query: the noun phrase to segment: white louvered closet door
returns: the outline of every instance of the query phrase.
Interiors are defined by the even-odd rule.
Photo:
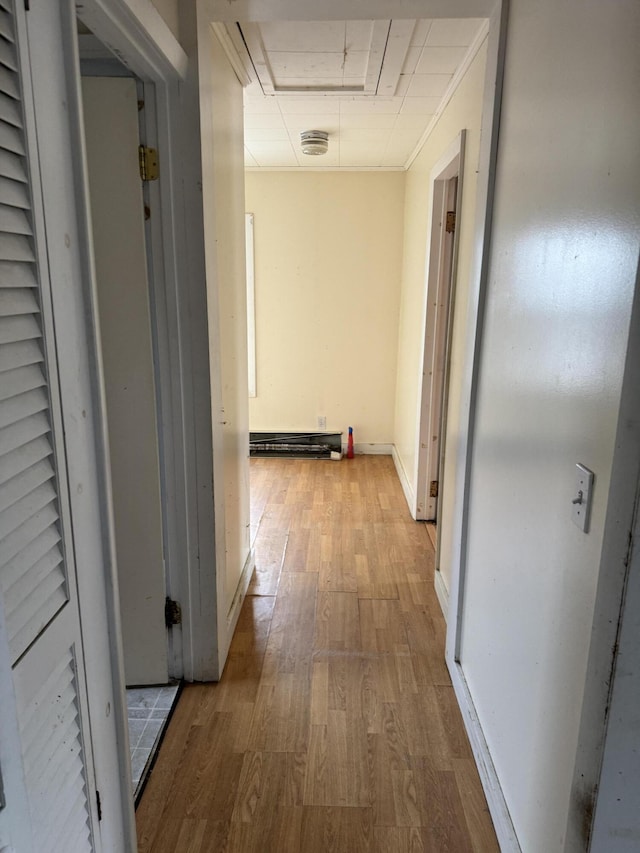
[[[37,158],[28,155],[32,132],[26,59],[20,56],[13,0],[0,0],[0,588],[4,629],[0,642],[10,663],[17,716],[22,777],[14,791],[25,789],[34,853],[82,853],[99,849],[98,820],[89,726],[63,432],[46,248],[43,244]],[[6,767],[0,767],[4,780],[4,808],[0,809],[0,846],[16,843],[9,837],[3,838],[3,815],[22,806],[12,801],[14,789]]]

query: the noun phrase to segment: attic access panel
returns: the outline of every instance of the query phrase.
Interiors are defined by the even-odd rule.
[[[265,95],[307,94],[308,93],[393,96],[396,91],[405,58],[409,49],[415,26],[414,20],[395,20],[371,21],[344,21],[239,23],[229,32],[241,55],[248,52],[252,67]]]

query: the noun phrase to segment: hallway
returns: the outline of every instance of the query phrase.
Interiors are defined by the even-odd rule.
[[[258,567],[250,584],[221,683],[185,686],[137,812],[139,853],[252,853],[330,853],[405,853],[461,853],[499,850],[444,660],[444,621],[433,588],[433,549],[424,525],[412,522],[390,457],[366,456],[339,463],[274,459],[251,459],[252,530]]]

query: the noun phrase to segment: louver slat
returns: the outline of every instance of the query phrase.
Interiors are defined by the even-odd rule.
[[[0,260],[0,288],[37,288],[38,284],[34,265],[4,260]]]
[[[6,67],[10,68],[12,70],[17,70],[17,66],[15,54],[15,50],[12,44],[0,38],[0,63]],[[3,3],[0,1],[0,7],[3,7]]]
[[[42,716],[38,722],[30,721],[31,731],[31,737],[27,748],[23,753],[23,761],[25,772],[29,775],[39,763],[48,765],[51,755],[53,741],[46,716]],[[75,703],[75,690],[74,683],[66,677],[66,669],[62,669],[58,682],[58,691],[56,713],[61,720],[67,709]]]
[[[33,390],[46,384],[41,368],[38,364],[24,366],[11,371],[5,372],[2,377],[2,383],[0,386],[0,402],[4,401],[26,392]]]
[[[17,82],[17,75],[15,72],[8,69],[2,65],[0,65],[0,90],[9,96],[15,99],[19,99],[19,92]]]
[[[55,474],[51,461],[45,459],[30,467],[0,487],[0,513],[44,483],[53,478]]]
[[[54,732],[50,732],[46,719],[41,719],[39,729],[34,731],[24,755],[25,773],[30,774],[38,765],[47,769],[51,767],[53,758],[58,750],[61,742],[64,740],[65,732],[77,717],[77,708],[74,682],[60,682],[56,694],[56,717],[60,724],[56,728]],[[54,779],[45,775],[41,779],[43,786],[49,786]],[[56,801],[54,792],[51,798],[52,804]]]
[[[21,341],[10,344],[0,345],[0,373],[10,371],[20,367],[39,363],[43,361],[42,353],[39,347],[35,341]],[[0,420],[0,426],[4,424]]]
[[[29,201],[27,187],[23,184],[0,176],[0,203],[20,208],[25,210],[29,209]]]
[[[6,591],[7,608],[17,612],[21,599],[26,599],[30,592],[59,566],[63,558],[60,548],[56,546],[46,553],[44,557],[33,565],[28,572],[21,575],[18,581]]]
[[[89,839],[89,825],[81,732],[79,724],[77,685],[73,655],[70,649],[65,656],[63,670],[57,666],[25,708],[21,720],[21,732],[24,754],[31,757],[24,771],[29,792],[34,833],[34,849],[45,851],[58,849],[76,853],[90,853],[92,846]],[[46,748],[39,748],[44,741]],[[69,845],[73,837],[74,847]]]
[[[13,533],[6,543],[3,543],[3,548],[6,544],[6,552],[2,555],[9,563],[38,536],[56,523],[57,517],[57,513],[54,506],[49,504],[42,510],[31,517]]]
[[[7,11],[0,11],[0,35],[11,42],[15,41],[14,37],[12,17]]]
[[[13,502],[4,512],[0,513],[0,538],[4,539],[4,545],[3,552],[13,557],[24,546],[22,528],[29,523],[30,519],[45,509],[56,514],[55,503],[56,494],[55,489],[49,482],[39,487],[29,494]]]
[[[22,135],[19,129],[8,124],[0,121],[0,146],[12,152],[24,155],[25,153]]]
[[[52,451],[50,443],[45,434],[40,433],[32,440],[27,439],[22,441],[20,454],[13,454],[3,457],[0,456],[0,484],[3,484],[37,461],[51,455]]]
[[[10,179],[26,183],[27,176],[23,158],[17,155],[12,152],[0,149],[0,175]]]
[[[49,828],[47,839],[48,849],[55,850],[61,840],[68,839],[67,823],[71,817],[72,821],[80,800],[81,810],[83,806],[81,801],[84,790],[84,781],[80,772],[81,768],[73,767],[75,775],[70,775],[65,778],[64,788],[57,789],[48,813],[43,816]]]
[[[49,527],[43,531],[5,565],[2,587],[6,595],[10,594],[14,588],[18,584],[31,573],[34,567],[51,551],[56,548],[61,539],[54,527]]]
[[[0,291],[0,316],[6,317],[31,313],[35,314],[39,313],[39,308],[34,294],[31,290],[24,288],[7,288]]]
[[[5,459],[1,457],[22,446],[34,439],[49,432],[50,426],[46,413],[39,413],[25,419],[22,423],[12,425],[0,430],[0,482],[4,482],[3,471],[5,470],[17,472],[16,463],[9,458]]]
[[[0,256],[7,260],[30,262],[35,260],[30,240],[24,236],[0,232]]]
[[[9,647],[13,658],[18,659],[67,602],[67,596],[64,577],[62,571],[58,570],[49,573],[40,583],[37,589],[27,598],[22,601],[20,607],[7,615],[7,624],[9,636]]]
[[[67,809],[64,813],[64,820],[61,812],[55,815],[56,824],[51,834],[51,853],[66,853],[70,850],[77,850],[81,851],[90,850],[87,824],[81,820],[86,811],[84,788],[81,777],[73,785],[78,792],[73,800],[69,797]],[[70,838],[67,828],[70,825],[78,828],[75,836]]]
[[[31,234],[31,229],[25,212],[19,208],[0,205],[0,230],[10,233],[29,235]]]
[[[40,329],[37,320],[32,316],[17,316],[3,319],[0,323],[0,344],[11,343],[38,338],[40,335]]]
[[[68,850],[79,850],[83,851],[92,849],[89,840],[89,830],[86,823],[81,824],[79,819],[85,807],[83,802],[84,792],[78,799],[72,812],[69,817],[69,822],[73,825],[78,825],[78,829],[75,835],[71,835],[66,838],[62,837],[57,842],[57,846],[52,847],[52,853],[67,853]]]
[[[22,394],[18,395],[7,401],[0,409],[0,428],[13,424],[31,415],[45,410],[49,404],[45,390],[41,388],[37,388]]]
[[[17,127],[22,127],[22,118],[19,104],[13,99],[0,91],[0,119],[8,123]]]

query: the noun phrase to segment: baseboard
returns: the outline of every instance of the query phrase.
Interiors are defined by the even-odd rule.
[[[504,796],[465,677],[460,664],[447,662],[455,693],[469,739],[499,844],[501,853],[522,853]]]
[[[354,453],[357,455],[392,455],[392,444],[370,443],[354,443]],[[342,449],[343,454],[346,454],[347,444],[343,442]]]
[[[227,615],[226,624],[226,632],[224,654],[222,659],[226,660],[231,642],[245,597],[255,566],[255,553],[252,547],[248,554],[230,607]]]
[[[449,602],[449,593],[444,581],[442,574],[439,570],[436,570],[434,574],[434,585],[436,594],[446,622],[448,620]]]
[[[399,454],[395,445],[392,445],[392,451],[391,453],[394,463],[411,515],[415,520],[415,512],[416,502],[414,492],[411,486]]]

